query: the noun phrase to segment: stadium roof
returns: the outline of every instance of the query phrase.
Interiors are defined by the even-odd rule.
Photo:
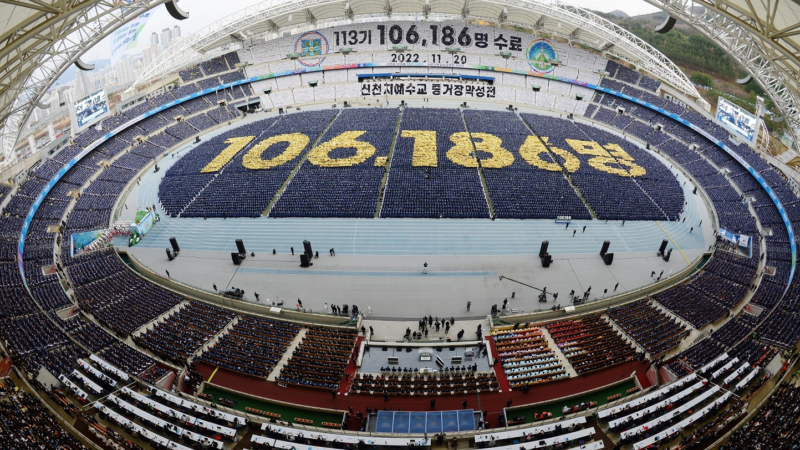
[[[660,8],[697,29],[715,41],[745,67],[748,72],[765,90],[776,104],[789,125],[796,143],[800,143],[800,0],[644,0]]]
[[[162,53],[153,64],[140,74],[137,84],[166,75],[203,58],[225,44],[240,42],[251,36],[273,32],[296,29],[305,26],[317,28],[373,18],[398,17],[412,20],[420,15],[448,18],[482,19],[494,22],[520,26],[540,32],[557,35],[574,42],[602,50],[644,69],[691,97],[700,98],[697,90],[681,70],[662,54],[631,33],[590,12],[557,0],[310,0],[268,0],[233,13],[183,38]]]
[[[144,11],[167,1],[165,0],[18,0],[0,0],[0,154],[6,158],[0,166],[10,163],[12,152],[20,130],[41,97],[60,75],[85,52],[117,28]]]

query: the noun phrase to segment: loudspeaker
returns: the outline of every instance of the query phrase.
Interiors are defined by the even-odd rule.
[[[181,9],[177,5],[174,1],[171,0],[165,3],[166,8],[171,17],[177,20],[184,20],[189,18],[189,14]]]
[[[80,59],[79,59],[75,61],[75,64],[77,68],[83,71],[90,71],[94,70],[95,66],[94,64],[90,64],[85,62]]]
[[[664,255],[664,253],[668,244],[668,241],[666,240],[662,240],[662,244],[661,242],[658,252],[658,255]]]
[[[169,240],[170,243],[173,251],[174,251],[176,255],[179,253],[180,249],[178,245],[177,241],[175,237],[171,237]]]
[[[166,248],[166,253],[168,257],[169,262],[170,261],[174,260],[175,257],[174,257],[169,248]]]
[[[671,247],[663,256],[663,260],[666,262],[668,262],[670,258],[672,251]]]
[[[650,148],[650,144],[648,143],[646,143],[646,149],[649,150]]]
[[[541,257],[542,257],[548,254],[547,249],[548,251],[549,241],[543,241],[541,244],[539,255]]]
[[[199,143],[201,140],[199,136],[196,136],[195,143]]]
[[[304,253],[310,257],[314,256],[313,255],[312,247],[311,246],[310,241],[306,240],[303,241]]]
[[[235,241],[237,249],[240,254],[245,254],[247,253],[244,245],[242,239],[236,239]]]
[[[552,262],[552,256],[548,254],[543,256],[540,258],[543,267],[546,268],[550,266]]]
[[[736,79],[736,83],[740,85],[744,85],[748,83],[752,80],[752,76],[750,73],[743,78],[739,79]]]
[[[606,253],[603,257],[603,259],[606,265],[611,265],[613,261],[614,255],[614,253]]]
[[[666,20],[657,26],[654,31],[660,34],[666,33],[670,31],[676,23],[677,19],[669,15]]]
[[[234,265],[240,265],[242,260],[241,259],[240,254],[235,252],[232,252],[231,255],[232,260]]]
[[[610,241],[604,241],[601,248],[600,253],[601,256],[605,256],[608,251],[610,245]]]
[[[309,255],[305,254],[300,254],[301,267],[306,268],[310,267],[311,264]]]

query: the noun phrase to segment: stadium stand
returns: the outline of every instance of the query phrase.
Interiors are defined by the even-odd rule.
[[[254,140],[214,175],[199,174],[234,133],[213,142],[204,157],[201,151],[177,163],[173,182],[164,181],[162,203],[172,216],[257,217],[267,208],[294,167],[300,167],[271,211],[271,216],[372,217],[383,194],[382,217],[489,217],[489,198],[499,218],[548,218],[563,214],[590,219],[581,195],[600,219],[678,220],[683,208],[684,197],[670,170],[638,147],[621,142],[609,157],[625,171],[631,159],[646,171],[646,176],[625,178],[592,172],[572,172],[557,149],[577,149],[565,139],[613,140],[612,135],[595,127],[537,115],[523,115],[524,123],[513,113],[405,108],[370,112],[367,133],[378,157],[388,157],[400,114],[399,131],[384,193],[378,192],[385,168],[371,163],[344,177],[332,176],[305,158],[317,137],[321,143],[363,121],[360,110],[331,111],[285,115],[253,129]],[[64,261],[79,305],[102,325],[80,316],[65,321],[55,317],[53,311],[75,305],[56,280],[44,277],[40,268],[54,264],[52,235],[45,233],[48,225],[59,221],[68,208],[67,191],[80,189],[103,161],[122,155],[87,188],[67,217],[63,235],[108,226],[115,199],[129,180],[155,156],[201,131],[233,119],[239,111],[216,102],[253,94],[249,86],[190,101],[163,116],[155,115],[98,148],[64,177],[37,211],[27,235],[23,262],[33,298],[28,297],[17,274],[15,246],[23,220],[43,186],[71,157],[126,120],[205,86],[243,76],[236,68],[240,56],[282,59],[281,51],[260,45],[221,56],[180,72],[183,81],[198,81],[149,98],[130,110],[102,121],[102,131],[90,127],[65,149],[33,169],[0,216],[0,322],[10,353],[31,375],[43,366],[56,375],[91,379],[90,370],[75,369],[76,361],[96,351],[112,364],[153,384],[169,371],[104,331],[104,326],[181,365],[223,329],[221,339],[199,354],[199,360],[247,375],[264,377],[272,370],[299,326],[236,314],[182,298],[132,274],[110,250]],[[625,413],[647,412],[622,424],[623,442],[642,448],[663,441],[717,413],[730,399],[723,386],[732,390],[772,358],[778,348],[792,347],[800,337],[795,295],[780,298],[788,283],[792,257],[782,219],[762,188],[730,157],[694,131],[630,102],[610,95],[598,96],[581,113],[562,82],[547,81],[546,91],[533,102],[581,114],[620,129],[652,144],[688,171],[711,197],[723,228],[755,237],[752,259],[719,249],[692,282],[656,295],[653,299],[699,329],[724,318],[744,297],[756,279],[760,250],[756,224],[736,189],[755,198],[754,209],[761,225],[774,231],[766,239],[766,264],[776,268],[776,276],[759,284],[752,302],[767,309],[759,319],[746,313],[722,327],[666,365],[678,375],[700,370],[722,388],[703,386],[662,407],[659,401]],[[336,389],[351,357],[356,332],[312,327],[278,378],[282,383]],[[619,64],[563,45],[559,75],[599,80],[591,71],[602,67],[611,74],[602,85],[663,106],[724,141],[728,134],[700,113],[656,97],[659,82]],[[513,387],[566,376],[535,326],[499,332],[494,337],[506,374]],[[547,327],[578,372],[582,374],[608,363],[589,351],[600,342],[616,350],[611,365],[636,355],[599,316]],[[654,358],[678,345],[689,330],[651,304],[642,301],[610,310],[607,315]],[[556,170],[525,171],[518,158],[504,169],[491,166],[492,154],[480,149],[489,143],[474,137],[474,169],[455,165],[445,155],[452,132],[495,133],[512,153],[533,137],[542,163]],[[309,131],[310,140],[290,167],[260,171],[257,179],[244,172],[242,160],[257,142],[282,133]],[[126,395],[109,397],[98,409],[122,428],[135,427],[143,438],[166,446],[156,421],[145,425],[144,407]],[[378,378],[357,379],[350,390],[390,390],[391,394],[432,393],[416,376],[385,374]],[[782,177],[748,147],[731,146],[768,181],[785,206],[799,201]],[[739,447],[782,444],[781,426],[764,421],[747,425]],[[32,428],[46,435],[50,445],[74,448],[41,409],[26,407]],[[414,168],[415,145],[422,139],[411,132],[436,129],[438,157]],[[557,186],[558,201],[532,206],[513,194],[545,185]],[[467,392],[498,386],[492,377],[458,373]],[[623,208],[603,197],[601,186],[613,183],[631,206]],[[300,76],[277,83],[293,89],[288,99],[317,99],[299,89]],[[587,430],[577,427],[534,435],[538,441]],[[209,435],[186,431],[184,445],[208,443]],[[275,348],[244,349],[253,338],[271,340]],[[175,307],[177,311],[151,330],[139,329]],[[31,399],[4,393],[1,403],[25,404]],[[148,135],[148,143],[124,153],[136,135]],[[256,192],[250,197],[224,188],[234,183]],[[783,387],[773,400],[794,400],[795,392]],[[779,402],[766,407],[793,421]],[[346,158],[348,146],[327,154],[332,158]],[[175,126],[172,112],[192,116]],[[576,158],[585,168],[590,158],[578,150]],[[500,58],[485,57],[494,64],[512,64]],[[488,198],[482,197],[481,175],[486,181]],[[789,210],[793,225],[800,224],[798,214]],[[665,124],[663,132],[653,129],[653,121]],[[0,202],[10,193],[0,184]],[[724,166],[733,185],[717,171]],[[795,294],[800,287],[794,280],[788,291]],[[616,105],[627,108],[624,114],[615,113]],[[514,170],[514,179],[500,176]],[[669,393],[670,399],[689,388]],[[519,442],[504,441],[516,449]],[[687,145],[703,144],[695,151]]]
[[[372,394],[385,392],[389,395],[412,395],[473,394],[479,392],[491,392],[500,388],[495,373],[480,373],[475,371],[470,367],[445,367],[440,374],[421,374],[418,369],[386,367],[380,374],[360,374],[355,377],[350,388],[351,393],[362,394]]]
[[[229,324],[236,317],[234,313],[208,305],[196,302],[189,302],[162,322],[157,323],[145,333],[133,337],[134,342],[143,347],[151,350],[155,354],[163,358],[180,364],[185,365],[190,358],[213,337]]]
[[[610,309],[607,313],[617,326],[638,344],[649,353],[651,357],[661,354],[679,345],[684,337],[689,335],[691,330],[644,300],[640,300],[623,306]]]
[[[228,369],[237,372],[258,377],[266,377],[273,369],[298,333],[300,328],[295,324],[242,315],[235,325],[225,332],[218,342],[203,352],[199,359],[210,364]]]
[[[43,405],[39,399],[25,391],[19,389],[13,381],[7,378],[0,383],[0,441],[5,443],[6,448],[59,448],[67,450],[81,450],[86,447],[64,430],[47,407]]]
[[[583,375],[634,359],[639,357],[629,343],[621,339],[619,335],[605,320],[602,316],[598,315],[575,320],[563,321],[548,324],[546,328],[562,352],[579,375]]]
[[[800,388],[789,383],[785,383],[780,386],[754,419],[748,422],[741,428],[735,432],[729,442],[721,447],[727,450],[735,450],[753,448],[789,448],[797,442],[800,437],[798,428],[794,426],[800,418],[796,406],[800,396]]]
[[[539,327],[528,326],[499,329],[492,330],[492,337],[495,343],[501,364],[512,387],[521,386],[530,386],[555,380],[569,376],[566,370],[561,364],[555,353],[549,346]]]
[[[287,363],[281,370],[278,380],[288,384],[324,389],[337,389],[353,354],[353,349],[357,334],[355,330],[339,329],[331,329],[319,327],[310,327],[300,343],[293,352]]]

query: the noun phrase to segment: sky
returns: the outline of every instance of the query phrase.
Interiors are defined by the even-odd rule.
[[[266,0],[231,0],[227,2],[221,2],[217,0],[179,0],[179,7],[190,14],[190,18],[183,21],[174,20],[168,13],[165,7],[161,6],[152,9],[152,15],[139,36],[137,49],[129,53],[139,53],[149,45],[150,36],[153,32],[160,33],[163,28],[171,28],[179,24],[183,37],[239,10]],[[621,10],[632,16],[655,12],[659,9],[641,0],[562,0],[583,8],[605,12]],[[84,59],[90,61],[110,58],[111,39],[107,38],[88,51]],[[229,8],[220,5],[230,5],[235,7]]]

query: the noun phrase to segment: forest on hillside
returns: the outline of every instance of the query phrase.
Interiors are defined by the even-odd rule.
[[[621,17],[614,15],[595,12],[598,14],[624,28],[654,47],[679,66],[705,73],[727,81],[733,81],[744,73],[743,69],[739,67],[736,61],[710,39],[680,22],[668,33],[660,34],[655,32],[654,28],[666,18],[666,13],[659,13],[629,17]]]

